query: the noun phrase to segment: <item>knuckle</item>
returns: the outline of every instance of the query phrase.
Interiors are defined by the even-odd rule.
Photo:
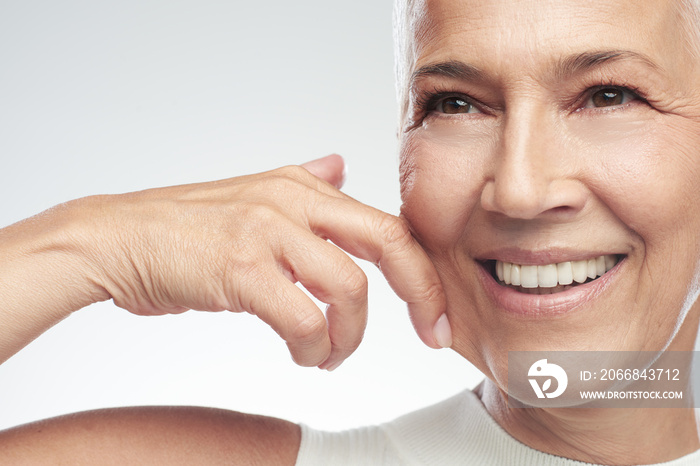
[[[287,172],[276,171],[264,180],[262,181],[260,186],[265,194],[265,198],[276,199],[278,203],[287,201],[291,198],[297,198],[309,184],[304,181],[303,175],[296,174],[294,169]],[[306,175],[311,176],[307,171]]]
[[[258,261],[252,260],[241,260],[231,265],[226,275],[223,286],[226,305],[229,311],[234,312],[247,312],[259,316],[266,309],[265,296],[255,292],[255,290],[269,289],[268,276],[265,270]]]
[[[280,168],[274,171],[282,178],[288,179],[303,183],[307,182],[313,178],[313,175],[309,171],[302,167],[297,165],[289,165]]]
[[[338,275],[343,287],[343,290],[347,300],[354,302],[366,300],[368,289],[368,280],[364,272],[349,258],[342,262]]]
[[[379,231],[385,243],[385,252],[393,252],[406,250],[412,247],[414,241],[409,227],[406,221],[398,217],[390,216],[387,215],[382,218],[379,225]]]
[[[244,228],[248,228],[255,231],[260,230],[261,227],[266,228],[280,223],[282,215],[280,211],[275,206],[268,204],[256,202],[246,202],[237,206],[237,212],[235,217],[239,226]]]
[[[293,343],[297,348],[310,348],[316,345],[325,338],[324,337],[327,332],[326,320],[319,316],[314,315],[306,318],[296,323],[288,333],[286,338],[289,343]]]
[[[443,301],[444,297],[444,292],[442,286],[440,282],[430,282],[423,288],[423,292],[419,295],[417,300],[420,302],[439,303]]]

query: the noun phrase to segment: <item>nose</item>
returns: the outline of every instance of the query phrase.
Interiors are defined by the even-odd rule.
[[[586,202],[587,192],[583,184],[576,178],[573,160],[566,153],[574,148],[565,148],[566,138],[561,134],[562,130],[556,122],[556,116],[549,116],[535,108],[523,108],[505,115],[500,139],[496,145],[493,162],[481,195],[481,204],[484,210],[519,219],[532,219],[544,216],[573,214],[581,210]]]

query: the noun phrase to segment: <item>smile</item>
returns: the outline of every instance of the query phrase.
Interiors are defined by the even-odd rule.
[[[625,266],[627,254],[607,254],[585,258],[576,252],[569,254],[555,251],[533,254],[516,250],[502,251],[493,254],[514,256],[511,262],[493,259],[480,261],[479,278],[487,294],[497,307],[512,315],[528,318],[543,318],[559,316],[571,313],[602,294],[605,290],[619,279]],[[576,260],[564,261],[566,255],[578,256]],[[549,262],[544,258],[548,255],[557,257],[551,257]]]
[[[603,255],[585,260],[570,261],[541,265],[524,265],[500,261],[492,261],[493,275],[500,285],[509,287],[523,293],[534,294],[552,294],[568,290],[575,286],[593,281],[602,276],[616,265],[620,259],[615,255]]]

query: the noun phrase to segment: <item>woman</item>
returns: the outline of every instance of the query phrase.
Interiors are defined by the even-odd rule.
[[[9,458],[102,458],[116,456],[154,463],[225,461],[319,464],[350,462],[388,464],[576,464],[699,464],[698,440],[693,409],[515,409],[507,404],[508,352],[529,350],[691,351],[697,338],[700,205],[694,190],[700,175],[700,81],[695,4],[652,0],[595,2],[439,0],[398,5],[397,52],[401,113],[402,220],[362,205],[338,192],[343,163],[333,156],[306,165],[209,184],[170,188],[118,196],[82,199],[3,231],[4,274],[19,283],[37,276],[55,285],[32,295],[33,316],[22,313],[28,297],[3,288],[4,359],[68,313],[97,300],[108,299],[137,314],[170,313],[186,309],[251,311],[273,326],[286,341],[297,363],[335,369],[358,345],[365,318],[365,280],[343,254],[320,239],[329,238],[343,250],[378,263],[397,294],[408,303],[419,336],[431,347],[450,347],[481,369],[487,378],[477,390],[382,427],[329,436],[277,420],[210,411],[139,409],[91,413],[3,433],[1,451]],[[565,278],[565,270],[602,258],[603,269],[578,285]],[[289,283],[297,280],[328,305],[328,324]],[[208,225],[206,238],[198,238],[192,224]],[[231,238],[251,238],[231,250]],[[155,445],[147,438],[169,439],[166,445]],[[277,293],[260,294],[271,286]]]

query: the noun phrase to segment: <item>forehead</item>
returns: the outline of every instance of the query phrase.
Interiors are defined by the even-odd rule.
[[[674,0],[417,0],[413,5],[409,30],[412,37],[414,68],[429,63],[456,59],[465,60],[484,69],[497,68],[493,71],[522,70],[545,66],[567,55],[596,50],[628,50],[648,56],[671,72],[677,72],[678,59],[686,48],[683,32],[681,10]]]

